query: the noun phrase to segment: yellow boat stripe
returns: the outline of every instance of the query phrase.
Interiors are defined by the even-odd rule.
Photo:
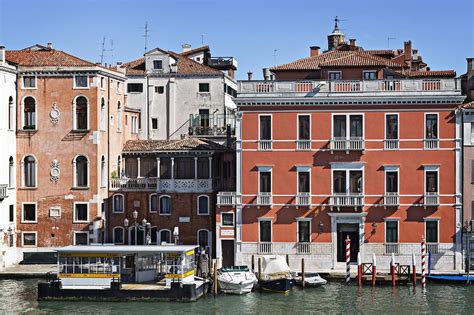
[[[182,278],[187,277],[194,274],[195,272],[195,270],[193,269],[183,274],[167,274],[166,273],[165,278]]]
[[[112,274],[94,274],[92,273],[88,274],[68,273],[60,273],[59,275],[58,273],[58,278],[120,278],[120,274],[110,273]]]

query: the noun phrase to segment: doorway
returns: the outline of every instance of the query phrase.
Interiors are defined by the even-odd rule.
[[[225,267],[229,267],[234,265],[234,240],[222,240],[222,266]]]
[[[337,226],[337,262],[346,262],[346,238],[349,237],[350,239],[350,262],[357,262],[357,257],[359,250],[359,224],[355,223],[342,223],[344,224],[339,223]]]

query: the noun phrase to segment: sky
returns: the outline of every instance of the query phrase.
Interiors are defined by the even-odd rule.
[[[347,38],[357,38],[357,44],[365,49],[403,48],[404,41],[410,40],[432,70],[455,69],[458,75],[466,72],[466,57],[474,57],[474,0],[285,0],[241,0],[237,1],[215,0],[45,0],[0,0],[0,43],[10,49],[20,49],[38,43],[45,45],[51,41],[54,47],[93,62],[100,61],[103,37],[106,37],[104,62],[111,63],[131,61],[142,56],[144,52],[144,25],[148,22],[149,33],[147,49],[159,48],[180,52],[182,44],[187,43],[198,48],[202,43],[210,45],[212,56],[234,56],[238,62],[237,79],[246,79],[248,71],[253,71],[255,80],[262,77],[262,68],[292,61],[309,55],[309,46],[319,46],[323,49],[327,49],[327,35],[332,31],[336,14],[341,19],[340,28]]]

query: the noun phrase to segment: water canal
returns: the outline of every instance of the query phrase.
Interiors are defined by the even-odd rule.
[[[0,280],[0,313],[62,314],[71,313],[121,314],[152,313],[181,314],[263,314],[338,313],[352,314],[357,313],[371,314],[390,313],[404,314],[423,313],[446,314],[474,314],[474,286],[430,285],[424,293],[418,286],[414,292],[413,287],[398,287],[393,289],[389,286],[378,287],[374,289],[367,287],[360,289],[354,286],[347,287],[341,283],[333,282],[323,287],[303,290],[296,288],[287,295],[255,292],[244,296],[219,295],[216,299],[211,294],[194,303],[134,302],[113,303],[101,302],[36,302],[36,291],[37,283],[42,280],[29,279],[27,280]]]

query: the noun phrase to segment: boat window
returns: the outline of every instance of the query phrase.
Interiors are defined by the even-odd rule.
[[[119,273],[120,257],[59,257],[59,273],[83,274],[98,273]]]

